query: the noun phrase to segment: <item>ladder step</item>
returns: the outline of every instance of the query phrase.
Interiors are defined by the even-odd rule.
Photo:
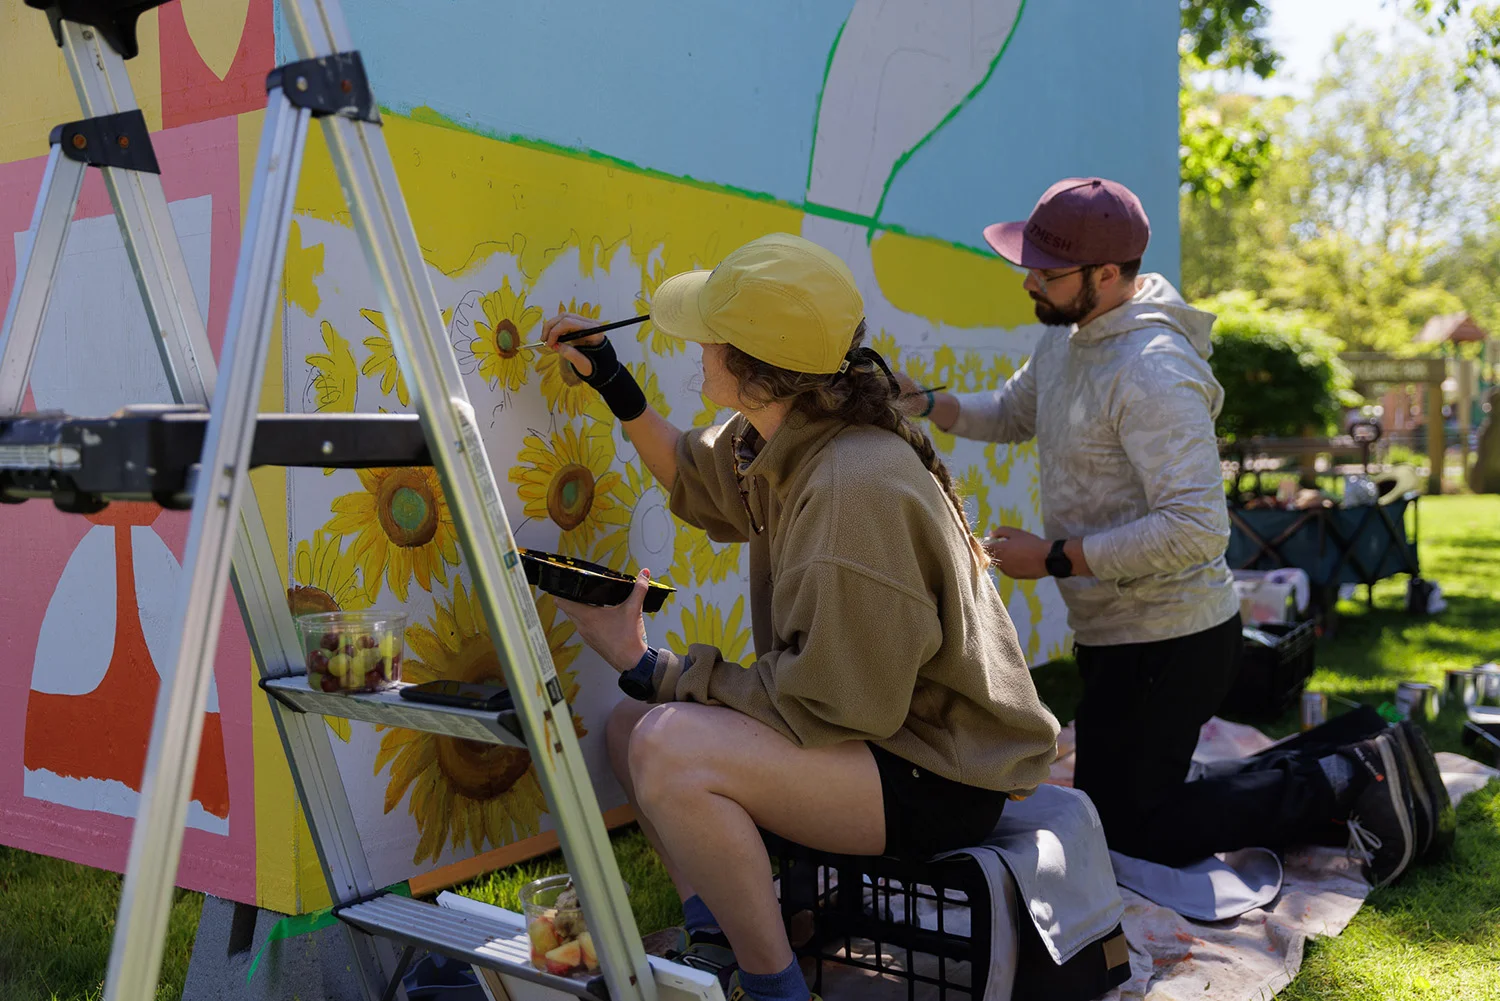
[[[519,719],[515,712],[509,710],[498,713],[410,701],[399,696],[399,687],[372,693],[327,693],[309,688],[304,675],[262,679],[261,686],[280,702],[296,711],[344,718],[444,735],[462,739],[522,748],[527,747]]]
[[[392,893],[334,909],[335,916],[362,931],[409,945],[423,947],[458,960],[584,998],[609,998],[604,978],[596,975],[586,980],[550,974],[532,967],[530,939],[524,929],[511,923],[447,908]]]
[[[210,413],[201,406],[147,405],[129,408],[109,418],[78,418],[57,414],[33,414],[0,418],[0,502],[50,496],[64,510],[94,511],[111,501],[154,501],[170,509],[189,509]],[[432,465],[419,416],[403,414],[270,414],[257,417],[250,466],[341,468]]]

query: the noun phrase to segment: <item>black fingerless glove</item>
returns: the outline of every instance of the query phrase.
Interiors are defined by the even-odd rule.
[[[608,339],[592,346],[572,345],[593,364],[591,374],[579,378],[597,391],[612,413],[623,422],[637,419],[647,408],[647,401],[641,388],[626,366],[620,363]]]

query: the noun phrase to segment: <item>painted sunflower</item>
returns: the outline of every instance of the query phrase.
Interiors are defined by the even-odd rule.
[[[668,643],[674,650],[685,651],[693,644],[704,644],[718,648],[726,660],[748,667],[755,661],[750,647],[750,630],[740,626],[744,610],[744,595],[739,596],[731,608],[727,619],[717,605],[705,605],[701,595],[694,595],[694,608],[690,610],[684,606],[681,612],[682,633],[670,632],[667,637]]]
[[[304,614],[337,611],[358,611],[370,607],[371,599],[361,582],[353,550],[341,551],[341,539],[320,529],[315,531],[311,540],[299,540],[294,553],[292,570],[294,586],[288,588],[287,595],[289,606],[294,617]],[[346,743],[350,738],[350,720],[326,715],[325,720],[336,735]]]
[[[637,315],[649,314],[656,290],[668,276],[665,263],[660,259],[642,268],[642,288],[637,294],[635,301]],[[684,350],[684,342],[659,331],[653,322],[648,320],[637,331],[637,340],[657,354],[670,355]]]
[[[410,790],[408,809],[421,834],[412,861],[435,860],[449,847],[477,852],[539,834],[541,815],[549,810],[527,750],[403,729],[386,730],[374,764],[374,775],[391,766],[383,810],[389,814]],[[408,657],[403,664],[403,680],[419,683],[440,679],[506,685],[506,678],[493,645],[478,595],[465,589],[461,581],[456,583],[451,604],[438,601],[428,625],[411,625],[405,633]],[[571,666],[580,649],[572,623],[559,615],[551,598],[543,595],[536,605],[565,696],[571,703],[580,688]],[[581,736],[586,732],[575,714],[575,731]]]
[[[720,417],[728,408],[722,408],[711,400],[704,394],[700,393],[701,408],[693,418],[692,425],[696,428],[708,427],[721,422]],[[732,415],[732,411],[723,417],[725,421]]]
[[[538,352],[536,367],[541,376],[541,389],[550,411],[556,413],[560,411],[571,418],[581,415],[591,404],[600,402],[598,394],[589,387],[562,355],[554,351],[543,350]],[[566,306],[559,302],[559,314],[571,313],[597,320],[601,314],[601,307],[587,302],[580,304],[574,298]]]
[[[693,539],[681,530],[688,527],[669,512],[669,499],[642,464],[630,463],[625,466],[625,479],[616,492],[617,500],[629,514],[629,520],[623,524],[612,523],[603,530],[590,559],[623,573],[635,575],[642,567],[636,555],[645,553],[654,578],[669,580],[678,570],[687,568]]]
[[[550,436],[550,444],[534,431],[526,436],[516,465],[509,471],[509,480],[518,485],[525,516],[549,519],[561,529],[560,552],[585,559],[598,534],[608,530],[608,526],[629,525],[629,514],[615,494],[622,481],[619,473],[611,469],[612,448],[609,436],[592,433],[581,434],[569,424]]]
[[[410,393],[399,366],[383,313],[370,309],[361,308],[359,313],[378,330],[379,334],[365,338],[362,343],[371,352],[359,370],[364,374],[379,377],[382,394],[389,395],[394,391],[400,404],[405,407],[410,405]],[[445,330],[449,325],[454,311],[450,308],[442,311],[442,319]]]
[[[739,569],[742,543],[719,544],[712,541],[703,530],[683,525],[682,530],[686,533],[688,540],[687,549],[689,562],[695,584],[699,586],[725,580]]]
[[[325,319],[321,324],[322,339],[327,353],[307,355],[305,360],[316,371],[311,385],[316,394],[315,412],[354,412],[358,379],[358,371],[348,341]]]
[[[592,394],[585,407],[584,417],[591,422],[587,434],[607,434],[613,438],[617,454],[629,462],[629,437],[622,422],[617,422],[608,407],[597,394]],[[660,388],[656,374],[646,362],[626,362],[626,367],[640,386],[649,406],[664,418],[671,416],[671,407]]]
[[[507,390],[518,390],[528,379],[529,367],[520,347],[529,341],[531,332],[543,318],[541,307],[526,305],[527,290],[513,291],[508,277],[503,280],[501,288],[480,298],[484,319],[474,321],[475,338],[470,342],[470,349],[477,364],[479,374],[492,388],[502,382]]]
[[[431,592],[433,579],[447,585],[446,564],[455,565],[459,562],[456,528],[435,469],[424,467],[356,469],[364,489],[338,497],[332,503],[333,516],[323,530],[342,536],[356,534],[351,550],[359,566],[372,601],[378,595],[382,574],[395,597],[406,602],[413,574],[423,589]]]
[[[884,357],[889,364],[895,365],[899,356],[900,351],[894,335],[888,333],[882,328],[881,333],[873,338],[869,345],[872,349]]]

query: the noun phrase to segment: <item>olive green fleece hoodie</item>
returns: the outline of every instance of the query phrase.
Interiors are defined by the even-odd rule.
[[[862,738],[945,778],[986,789],[1026,794],[1044,780],[1056,753],[1057,721],[1039,700],[1013,626],[989,573],[976,567],[964,529],[938,483],[907,442],[891,431],[833,420],[812,422],[793,414],[766,443],[741,414],[725,425],[686,432],[679,441],[671,510],[718,541],[750,542],[750,589],[756,662],[749,668],[725,660],[717,648],[696,643],[684,653],[659,650],[655,677],[657,701],[688,701],[732,707],[809,748]]]

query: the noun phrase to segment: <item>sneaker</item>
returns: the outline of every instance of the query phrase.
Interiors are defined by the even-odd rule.
[[[1392,727],[1407,772],[1411,779],[1411,796],[1417,819],[1415,858],[1446,854],[1452,845],[1456,820],[1450,797],[1441,777],[1440,771],[1421,727],[1409,720]]]
[[[739,972],[737,968],[728,979],[724,986],[727,1001],[755,1001],[741,985]],[[809,1001],[821,1001],[820,995],[811,992]]]
[[[1374,887],[1386,886],[1400,876],[1410,864],[1414,856],[1413,810],[1408,790],[1410,780],[1402,764],[1396,738],[1388,732],[1353,745],[1346,752],[1366,781],[1347,822],[1349,834],[1348,853],[1363,863],[1367,877]]]
[[[679,926],[671,930],[676,933],[676,939],[664,952],[664,958],[716,975],[735,964],[735,956],[722,933],[702,931],[691,933],[684,927]]]

